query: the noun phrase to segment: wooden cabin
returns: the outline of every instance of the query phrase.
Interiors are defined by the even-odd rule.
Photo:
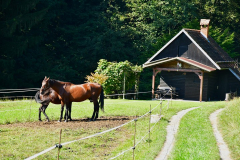
[[[187,29],[183,29],[166,44],[155,54],[147,61],[143,64],[143,68],[153,68],[152,85],[152,98],[154,98],[155,90],[155,78],[156,74],[160,74],[160,87],[173,87],[178,89],[178,97],[182,99],[191,100],[207,101],[210,100],[224,100],[227,93],[233,93],[240,94],[240,74],[237,61],[234,61],[209,35],[209,27],[210,19],[202,19],[200,22],[200,30]]]

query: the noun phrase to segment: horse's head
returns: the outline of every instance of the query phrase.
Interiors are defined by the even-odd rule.
[[[42,96],[45,92],[46,91],[50,88],[49,81],[49,77],[48,79],[45,75],[44,81],[43,79],[42,84],[40,91],[40,94],[42,94]]]

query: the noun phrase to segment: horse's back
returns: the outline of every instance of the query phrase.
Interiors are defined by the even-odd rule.
[[[78,102],[83,101],[90,98],[94,98],[95,96],[97,99],[101,92],[101,85],[100,85],[96,83],[84,83],[86,84],[72,85],[71,85],[70,89],[71,97],[72,101],[76,101]]]

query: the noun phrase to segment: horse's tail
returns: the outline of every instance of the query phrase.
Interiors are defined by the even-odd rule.
[[[99,101],[101,110],[104,112],[104,91],[102,85],[101,88],[101,92]]]
[[[38,103],[43,103],[43,102],[40,98],[40,91],[38,91],[35,95],[35,101]]]
[[[36,102],[44,105],[48,105],[50,103],[50,99],[48,98],[47,98],[43,100],[40,99],[40,91],[38,91],[35,95],[35,100]]]

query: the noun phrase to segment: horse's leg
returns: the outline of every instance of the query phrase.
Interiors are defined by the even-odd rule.
[[[69,112],[68,117],[69,115],[69,120],[72,121],[71,114],[72,102],[70,102],[69,105],[69,109],[68,114]]]
[[[41,118],[42,106],[42,104],[39,108],[39,121],[42,121]]]
[[[68,104],[70,105],[68,112],[68,118],[71,122],[72,120],[71,115],[71,111],[72,103]],[[66,113],[65,111],[64,119],[66,120]]]
[[[94,105],[94,110],[91,118],[90,121],[94,121],[95,114],[96,110],[95,107],[95,103],[93,103]]]
[[[64,104],[61,100],[61,110],[59,122],[61,122],[63,114],[64,106]]]
[[[97,100],[98,99],[96,99],[94,107],[96,110],[95,121],[98,117],[99,113],[99,104]]]
[[[99,103],[98,105],[97,99],[95,100],[93,100],[94,107],[94,111],[91,119],[89,120],[94,121],[98,118],[99,107]]]
[[[49,119],[46,113],[45,112],[45,111],[48,106],[47,104],[45,107],[44,105],[42,111],[46,118],[49,123]]]
[[[68,122],[68,117],[70,105],[69,101],[67,104],[66,102],[65,116],[66,114],[65,122]]]

